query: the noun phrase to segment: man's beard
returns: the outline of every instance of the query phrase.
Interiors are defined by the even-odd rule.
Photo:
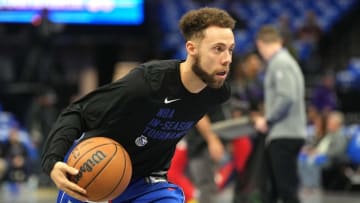
[[[200,55],[196,56],[194,64],[192,64],[192,71],[205,83],[210,87],[213,88],[219,88],[223,86],[224,81],[219,80],[218,82],[215,78],[215,74],[210,74],[205,71],[203,67],[201,67],[200,62]]]

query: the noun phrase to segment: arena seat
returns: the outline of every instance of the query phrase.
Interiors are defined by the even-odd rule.
[[[230,10],[247,22],[248,27],[243,31],[248,33],[244,35],[253,35],[262,24],[276,24],[280,16],[285,14],[289,16],[290,21],[290,26],[296,31],[301,25],[308,10],[312,10],[316,13],[320,25],[326,33],[336,21],[340,18],[342,14],[349,10],[356,1],[354,0],[324,0],[320,1],[306,0],[286,0],[278,1],[256,0],[254,1],[234,1],[228,5],[224,3],[227,1],[214,1],[207,3],[207,6],[213,6],[225,9]],[[192,0],[185,0],[181,1],[173,0],[161,0],[159,6],[159,12],[163,14],[167,18],[161,18],[160,21],[161,26],[165,35],[169,35],[172,37],[164,37],[164,50],[176,47],[182,43],[182,41],[174,38],[181,38],[181,36],[174,37],[173,34],[177,29],[178,21],[181,15],[188,10],[193,9],[201,5]],[[254,37],[249,37],[243,40],[245,38],[239,38],[239,43],[235,51],[242,53],[247,51],[249,47],[254,46]]]

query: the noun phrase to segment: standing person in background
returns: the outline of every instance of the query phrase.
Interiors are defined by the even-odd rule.
[[[181,187],[184,193],[185,199],[184,203],[197,203],[198,201],[198,195],[199,197],[198,191],[193,182],[190,178],[188,172],[188,157],[187,142],[185,138],[183,138],[183,139],[179,141],[176,147],[174,155],[172,159],[170,167],[168,171],[168,180],[173,183]]]
[[[216,197],[219,191],[224,188],[231,177],[234,169],[240,177],[252,147],[250,139],[246,136],[235,137],[231,140],[226,140],[219,138],[217,133],[212,130],[211,125],[216,122],[225,120],[226,117],[221,104],[211,110],[196,125],[188,134],[177,146],[169,171],[169,180],[181,186],[184,191],[187,203],[210,203],[216,201]],[[232,152],[224,152],[229,144]],[[227,159],[227,153],[231,154],[230,160]]]
[[[281,199],[283,203],[299,203],[298,190],[299,181],[297,170],[297,157],[300,150],[303,145],[306,134],[306,117],[304,95],[304,79],[302,73],[298,64],[285,48],[283,48],[282,38],[278,30],[270,26],[265,26],[261,28],[256,37],[256,44],[260,54],[267,62],[267,67],[264,84],[265,98],[265,117],[258,116],[255,120],[255,126],[257,130],[263,133],[267,133],[266,159],[267,171],[271,187],[267,199],[269,203],[274,203]]]
[[[238,62],[234,62],[233,71],[230,84],[231,84],[232,96],[230,97],[228,106],[232,118],[248,117],[250,121],[260,115],[263,115],[263,83],[260,76],[263,65],[258,54],[254,52],[250,52],[239,58]],[[262,166],[258,165],[262,159],[263,143],[263,137],[253,136],[256,134],[248,134],[237,138],[234,142],[240,144],[240,147],[233,147],[232,152],[233,150],[232,156],[235,161],[234,164],[237,174],[234,191],[234,203],[247,202],[257,196],[257,191],[262,189],[262,183],[261,170],[256,170]],[[251,184],[251,189],[248,188]]]

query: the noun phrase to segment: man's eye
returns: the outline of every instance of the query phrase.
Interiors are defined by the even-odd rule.
[[[215,46],[215,51],[218,52],[222,52],[222,48],[218,46],[216,48]]]

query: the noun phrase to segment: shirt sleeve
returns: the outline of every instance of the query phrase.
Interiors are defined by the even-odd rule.
[[[287,67],[284,66],[286,65],[280,65],[276,67],[276,68],[271,74],[271,79],[274,83],[275,92],[274,101],[270,101],[272,102],[271,108],[268,111],[266,115],[267,120],[270,125],[284,118],[287,114],[291,106],[294,101],[294,97],[293,95],[295,87],[294,79],[291,74],[288,73]]]
[[[68,150],[76,139],[80,137],[81,133],[85,131],[83,114],[82,109],[81,103],[74,103],[65,109],[59,116],[46,140],[42,153],[42,166],[45,173],[49,174],[52,169],[54,165],[57,161],[63,161],[64,157]]]
[[[59,115],[48,136],[45,142],[41,158],[42,158],[41,163],[45,173],[49,174],[57,161],[63,161],[66,154],[73,144],[76,139],[80,138],[83,133],[88,131],[106,128],[113,121],[110,119],[114,113],[125,115],[128,109],[128,104],[139,95],[133,91],[135,91],[134,86],[138,91],[143,83],[139,84],[139,71],[130,74],[130,76],[111,84],[102,87],[92,92],[81,99],[71,104]],[[130,83],[137,83],[135,84],[128,84]],[[135,76],[138,79],[134,79]]]

